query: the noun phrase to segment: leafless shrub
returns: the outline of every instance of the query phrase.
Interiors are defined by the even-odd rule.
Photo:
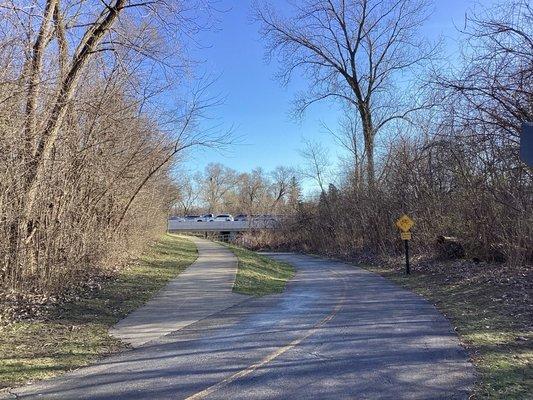
[[[191,17],[190,10],[196,10],[195,2],[114,0],[105,3],[62,0],[32,1],[9,0],[0,5],[0,28],[3,34],[0,44],[0,292],[58,294],[119,262],[137,251],[165,227],[165,218],[177,192],[169,173],[178,154],[195,145],[212,145],[224,140],[224,134],[198,133],[197,122],[217,100],[206,98],[206,82],[184,91],[188,83],[184,76],[193,74],[190,63],[181,51],[184,42],[181,36],[190,35],[202,27],[200,21]],[[161,105],[163,93],[167,104]]]

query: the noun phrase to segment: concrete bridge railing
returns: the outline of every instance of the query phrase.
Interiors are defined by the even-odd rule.
[[[190,221],[168,220],[168,230],[171,232],[239,232],[256,229],[274,229],[277,224],[275,221],[270,220],[266,221],[262,220],[244,221],[222,221],[202,222]]]

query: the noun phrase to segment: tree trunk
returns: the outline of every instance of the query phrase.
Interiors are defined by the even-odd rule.
[[[360,104],[359,109],[362,121],[363,129],[364,142],[365,150],[367,161],[366,170],[367,168],[367,179],[368,187],[371,191],[374,188],[375,184],[374,150],[374,140],[375,134],[371,116],[370,109],[367,103],[362,103],[364,104]]]
[[[368,187],[373,190],[375,183],[375,179],[374,156],[374,144],[373,137],[367,136],[365,133],[365,150],[367,157],[367,177]]]
[[[25,110],[26,116],[25,133],[26,157],[31,157],[35,137],[36,121],[36,110],[37,98],[39,94],[38,90],[44,52],[51,34],[51,24],[58,5],[56,0],[47,0],[42,22],[36,39],[33,48],[27,80],[28,90]]]
[[[57,139],[66,110],[75,88],[81,72],[88,62],[94,50],[115,20],[125,4],[125,0],[117,0],[114,6],[107,6],[93,26],[84,35],[79,45],[70,68],[63,80],[54,106],[43,131],[39,136],[37,145],[33,153],[33,161],[29,164],[23,215],[23,224],[28,228],[28,239],[37,227],[31,221],[31,214],[37,195],[41,179],[45,172],[53,148]]]

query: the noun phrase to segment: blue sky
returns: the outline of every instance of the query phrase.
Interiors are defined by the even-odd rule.
[[[306,88],[306,82],[297,78],[287,87],[282,87],[274,76],[278,66],[274,63],[269,65],[264,60],[264,44],[258,32],[258,25],[251,20],[250,0],[221,0],[217,8],[229,10],[220,15],[216,31],[202,33],[199,41],[207,47],[198,52],[205,61],[201,68],[210,74],[220,76],[212,89],[212,94],[222,94],[225,98],[224,104],[213,111],[220,122],[227,126],[234,125],[234,134],[243,141],[220,154],[212,150],[194,151],[187,163],[189,170],[203,169],[208,162],[220,162],[240,171],[248,171],[258,166],[268,171],[279,165],[296,166],[302,162],[299,152],[303,138],[321,142],[330,149],[330,154],[333,159],[341,152],[321,126],[321,120],[332,128],[336,127],[340,114],[337,105],[325,101],[312,107],[300,121],[291,118],[289,113],[295,92]],[[442,35],[445,41],[445,51],[452,60],[457,50],[455,26],[462,26],[465,14],[470,9],[492,4],[494,0],[434,0],[435,11],[421,33],[433,40]],[[282,8],[285,0],[274,0],[274,4]]]

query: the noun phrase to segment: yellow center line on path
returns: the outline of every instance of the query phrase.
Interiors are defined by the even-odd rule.
[[[201,391],[186,398],[185,400],[200,400],[235,381],[250,374],[259,368],[264,366],[289,350],[295,347],[315,333],[324,325],[333,319],[335,316],[341,309],[345,301],[346,291],[346,283],[343,278],[343,293],[340,300],[330,314],[318,322],[303,335],[295,340],[271,353],[262,359],[246,368]],[[332,274],[339,276],[335,271],[331,270]]]

